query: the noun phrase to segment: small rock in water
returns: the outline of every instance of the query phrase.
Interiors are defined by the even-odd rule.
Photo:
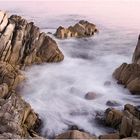
[[[89,92],[85,95],[85,99],[90,100],[92,100],[96,98],[97,96],[98,95],[94,92]]]
[[[76,125],[70,125],[68,129],[69,130],[77,130],[83,132],[84,132],[84,130],[80,128]]]
[[[48,32],[47,34],[52,34],[52,32]]]
[[[105,116],[104,112],[98,111],[95,117],[95,121],[99,124],[101,125],[105,125]]]
[[[104,86],[110,86],[111,85],[111,81],[105,81],[104,84]]]
[[[120,106],[120,103],[117,102],[113,100],[110,100],[106,102],[106,105],[111,106]]]

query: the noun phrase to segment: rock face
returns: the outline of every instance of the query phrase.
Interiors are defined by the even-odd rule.
[[[39,127],[41,122],[37,114],[32,110],[30,105],[24,101],[21,97],[16,91],[17,86],[24,80],[25,80],[25,76],[21,70],[23,68],[32,64],[39,64],[43,62],[57,62],[62,61],[64,57],[62,53],[59,49],[55,41],[44,33],[41,33],[39,29],[33,22],[29,23],[20,16],[12,15],[9,19],[7,13],[0,11],[0,139],[9,139],[13,138],[17,139],[24,138],[41,138],[37,135],[36,131]]]
[[[126,104],[123,111],[121,111],[114,109],[110,109],[110,108],[106,110],[105,115],[106,116],[105,119],[107,125],[113,127],[117,128],[119,130],[119,134],[120,138],[135,137],[140,138],[140,112],[137,108],[137,107],[134,106],[129,104]]]
[[[140,36],[139,34],[138,42],[135,50],[133,55],[132,62],[135,63],[140,64]]]
[[[32,110],[30,105],[24,101],[22,99],[19,95],[13,92],[10,97],[6,100],[0,100],[0,108],[1,106],[0,115],[0,139],[3,135],[4,138],[33,138],[29,135],[31,135],[30,131],[31,129],[34,130],[40,122],[39,121],[38,115],[33,112],[35,111]]]
[[[133,55],[133,59],[132,64],[123,63],[121,66],[114,71],[113,76],[118,82],[118,84],[122,84],[126,86],[124,87],[127,87],[132,94],[136,94],[140,95],[140,64],[139,66],[140,62],[140,35],[138,41],[134,54]]]
[[[79,37],[77,38],[84,37],[88,37],[92,36],[97,32],[98,32],[97,28],[95,27],[97,26],[87,21],[81,20],[81,21],[73,26],[71,26],[67,28],[65,28],[61,26],[58,28],[55,34],[56,37],[62,39],[73,37]]]
[[[41,33],[38,27],[34,25],[34,22],[28,23],[26,20],[19,16],[13,15],[9,18],[8,18],[7,14],[1,11],[0,12],[0,20],[2,21],[0,25],[0,60],[3,61],[7,62],[13,65],[27,66],[33,64],[33,63],[52,62],[57,62],[63,60],[64,57],[60,50],[59,50],[57,45],[56,42],[44,33]]]

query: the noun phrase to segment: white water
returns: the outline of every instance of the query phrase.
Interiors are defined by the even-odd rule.
[[[30,20],[35,21],[38,26],[40,26],[43,31],[48,32],[48,31],[55,32],[55,29],[60,25],[67,26],[73,24],[82,19],[86,19],[95,23],[101,32],[92,38],[80,39],[56,40],[65,57],[64,61],[60,63],[50,64],[45,64],[38,66],[34,66],[26,71],[26,74],[28,78],[21,92],[26,101],[30,103],[32,107],[40,116],[43,121],[42,135],[50,137],[61,133],[68,129],[68,125],[76,125],[80,128],[93,134],[98,135],[102,133],[106,133],[107,129],[97,125],[94,119],[97,111],[101,111],[107,109],[106,102],[109,100],[115,100],[122,105],[118,108],[122,109],[123,105],[127,103],[138,104],[140,99],[135,96],[132,96],[128,91],[121,86],[116,84],[116,81],[112,79],[112,74],[115,69],[124,62],[130,63],[131,61],[132,54],[135,48],[140,28],[140,16],[138,15],[139,11],[140,3],[138,0],[107,0],[103,1],[91,0],[87,2],[81,0],[76,2],[71,1],[67,2],[53,2],[48,1],[36,2],[13,2],[7,5],[7,1],[0,4],[0,8],[8,10],[12,13],[16,13],[24,16]],[[93,100],[87,100],[84,98],[85,94],[90,91],[92,91],[100,95],[99,97]],[[104,86],[104,81],[111,81],[111,86]]]

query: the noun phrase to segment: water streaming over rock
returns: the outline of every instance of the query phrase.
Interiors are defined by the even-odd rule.
[[[40,116],[43,121],[42,135],[47,136],[53,136],[61,133],[68,129],[69,126],[73,125],[77,125],[79,128],[96,135],[110,131],[106,128],[100,127],[95,121],[95,116],[98,111],[104,111],[107,107],[106,102],[110,100],[114,100],[120,104],[117,108],[122,108],[123,105],[127,103],[138,104],[140,99],[136,96],[132,96],[128,91],[121,86],[116,84],[116,82],[112,77],[113,71],[123,62],[130,62],[134,48],[135,48],[140,27],[139,28],[140,19],[137,14],[140,3],[137,1],[133,2],[130,0],[121,2],[114,0],[111,1],[105,0],[105,2],[94,0],[88,4],[81,0],[80,3],[78,0],[75,4],[71,1],[67,2],[58,1],[60,2],[53,1],[53,2],[42,1],[41,7],[38,2],[23,2],[19,3],[17,2],[7,5],[3,2],[0,6],[1,10],[3,8],[11,12],[20,14],[36,22],[40,27],[41,25],[43,31],[55,33],[56,28],[60,25],[68,26],[75,23],[81,19],[86,19],[96,24],[100,32],[93,37],[89,38],[75,39],[75,38],[64,40],[56,40],[65,57],[63,62],[51,64],[45,64],[38,66],[34,66],[26,70],[26,74],[28,78],[23,87],[21,92],[26,101],[30,103],[33,108]],[[95,92],[98,96],[93,100],[86,100],[85,96],[87,92]],[[103,84],[107,81],[111,81],[109,85]]]

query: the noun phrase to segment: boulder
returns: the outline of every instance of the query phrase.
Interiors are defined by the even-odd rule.
[[[136,106],[130,105],[131,104],[126,104],[124,108],[124,110],[120,111],[112,108],[108,108],[106,111],[104,117],[105,115],[105,121],[106,125],[110,126],[111,127],[116,128],[119,133],[117,135],[118,136],[121,138],[134,137],[139,138],[140,134],[140,126],[139,111]],[[108,135],[104,135],[100,136],[100,138],[104,138],[108,139],[112,137],[112,140],[114,136],[117,136],[115,135],[106,134]]]
[[[132,94],[136,94],[140,95],[140,36],[139,36],[137,45],[133,55],[132,64],[123,63],[123,64],[114,71],[113,76],[118,82],[118,84],[123,84]]]
[[[97,95],[95,92],[89,92],[85,95],[85,99],[89,100],[93,100],[96,99]]]
[[[113,76],[118,82],[120,84],[126,85],[124,86],[127,87],[132,94],[140,94],[140,79],[139,81],[140,75],[140,65],[136,64],[129,64],[123,63],[121,66],[114,71]]]
[[[63,26],[58,27],[58,29],[57,29],[55,34],[54,34],[57,38],[62,39],[73,37],[77,37],[79,38],[84,37],[88,37],[92,36],[97,32],[98,32],[97,28],[95,27],[97,26],[87,21],[82,20],[80,21],[73,26],[71,26],[67,28],[61,27]]]
[[[91,136],[90,134],[76,130],[70,130],[68,131],[57,136],[56,135],[56,139],[96,139],[96,137],[95,136]]]

